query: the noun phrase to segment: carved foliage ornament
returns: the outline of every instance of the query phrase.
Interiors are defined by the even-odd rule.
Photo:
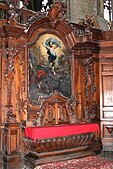
[[[92,59],[92,57],[89,57],[91,58],[81,60],[81,64],[83,65],[84,71],[84,86],[85,90],[84,95],[85,99],[84,100],[84,106],[85,116],[85,120],[92,120],[90,119],[91,117],[90,113],[91,111],[89,104],[90,105],[91,105],[92,110],[93,108],[92,104],[93,106],[94,104],[94,94],[96,91],[96,87],[94,81],[95,76],[94,71],[94,63]],[[90,94],[91,92],[91,96]]]

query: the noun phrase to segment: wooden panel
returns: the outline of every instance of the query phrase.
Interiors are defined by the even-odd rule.
[[[3,151],[8,154],[10,155],[15,153],[19,153],[20,149],[20,144],[19,146],[20,140],[19,142],[20,136],[20,130],[18,126],[16,125],[18,124],[13,124],[13,126],[8,127],[8,126],[4,128],[2,134],[3,134],[2,138],[2,142],[4,143],[3,147]]]
[[[110,72],[108,73],[112,72],[113,74],[113,64],[102,64],[102,72]]]
[[[106,111],[104,112],[103,110],[103,118],[109,118],[107,119],[113,118],[113,111]]]
[[[112,152],[113,150],[111,144],[112,146],[112,134],[113,118],[113,54],[112,49],[113,49],[112,45],[113,41],[108,41],[110,40],[106,40],[106,41],[101,42],[100,59],[100,95],[100,105],[101,129],[102,153],[110,151]],[[109,37],[111,38],[112,36],[112,40],[113,40],[113,38],[112,34],[109,34],[108,39]],[[109,156],[110,158],[110,155]]]
[[[103,97],[103,106],[108,106],[106,107],[111,106],[113,106],[113,76],[109,75],[111,76],[103,76],[102,80],[103,84],[102,83],[103,87],[102,91]]]
[[[103,61],[100,65],[100,94],[101,92],[100,99],[101,120],[113,120],[113,63],[111,62],[107,62],[106,59],[104,63]]]
[[[113,125],[113,122],[107,121],[101,121],[101,138],[108,136],[109,136],[109,134],[106,128],[106,126]]]

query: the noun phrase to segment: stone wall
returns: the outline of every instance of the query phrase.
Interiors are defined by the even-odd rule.
[[[84,19],[85,19],[85,17],[86,15],[97,16],[98,14],[103,12],[103,0],[59,0],[59,2],[61,2],[66,3],[67,7],[67,12],[66,16],[69,20],[77,23],[79,22],[81,18]]]
[[[70,0],[70,4],[71,8],[70,13],[70,20],[77,22],[80,21],[81,18],[85,18],[85,15],[97,15],[97,0],[73,0],[75,1],[71,0]]]

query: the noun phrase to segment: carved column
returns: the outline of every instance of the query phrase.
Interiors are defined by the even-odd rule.
[[[83,117],[80,120],[87,122],[95,121],[97,119],[95,119],[98,113],[98,107],[97,105],[99,104],[97,99],[96,99],[98,95],[97,90],[98,82],[96,79],[96,65],[98,61],[96,63],[94,57],[95,53],[98,53],[98,43],[95,43],[86,41],[82,43],[78,43],[73,49],[74,49],[73,51],[75,58],[78,62],[78,65],[75,65],[78,67],[79,71],[77,77],[78,75],[78,79],[75,85],[76,89],[76,95],[80,96],[79,97],[78,104],[79,108],[77,113],[79,117]]]
[[[7,84],[7,103],[6,107],[7,111],[6,114],[5,125],[3,129],[3,137],[2,139],[4,144],[3,145],[3,169],[14,169],[15,167],[15,160],[17,165],[21,168],[20,164],[22,164],[22,160],[20,150],[20,125],[16,120],[16,116],[13,112],[12,93],[12,86],[13,84],[15,71],[14,66],[14,59],[17,53],[16,49],[11,47],[6,46],[8,47],[5,49],[6,55],[6,67],[5,72],[4,72]]]

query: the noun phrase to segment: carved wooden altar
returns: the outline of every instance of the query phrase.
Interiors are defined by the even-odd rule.
[[[99,87],[99,53],[100,47],[99,42],[102,38],[102,31],[97,29],[89,25],[81,25],[70,22],[64,18],[65,11],[66,9],[64,4],[57,2],[56,1],[49,11],[43,13],[30,11],[25,8],[19,9],[14,5],[13,11],[8,4],[0,3],[0,8],[2,11],[0,22],[0,63],[1,67],[0,76],[0,88],[1,92],[0,96],[1,106],[0,117],[2,134],[1,135],[1,149],[3,152],[2,144],[5,138],[6,132],[5,126],[13,124],[13,130],[19,128],[18,139],[21,141],[16,140],[17,150],[14,154],[19,155],[25,153],[24,145],[22,141],[25,127],[52,125],[84,123],[99,123],[99,98],[100,94]],[[81,135],[74,138],[79,141],[82,136],[84,146],[86,141],[89,148],[88,138],[92,139],[95,136],[91,133],[86,136]],[[93,142],[90,146],[90,149],[100,149],[100,145],[93,146]],[[15,135],[11,134],[7,139],[11,140],[15,139]],[[25,138],[24,142],[30,141]],[[11,150],[8,155],[12,155]],[[65,151],[67,151],[64,147]]]

